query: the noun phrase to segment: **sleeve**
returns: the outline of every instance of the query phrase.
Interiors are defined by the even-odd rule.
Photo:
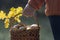
[[[28,3],[30,5],[35,9],[38,10],[40,7],[41,9],[42,4],[43,6],[44,0],[29,0]]]

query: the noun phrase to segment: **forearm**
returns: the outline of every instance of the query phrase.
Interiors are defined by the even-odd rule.
[[[36,11],[37,10],[40,8],[41,8],[42,4],[43,4],[44,0],[29,0],[24,9],[23,14],[24,16],[28,17],[28,16],[32,17]]]
[[[34,8],[34,9],[39,10],[37,9],[41,8],[42,4],[43,6],[44,0],[29,0],[28,3],[28,4]]]

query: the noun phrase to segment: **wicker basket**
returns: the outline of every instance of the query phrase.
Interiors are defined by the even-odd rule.
[[[39,33],[40,27],[34,27],[27,30],[26,31],[27,27],[23,27],[26,29],[22,30],[21,29],[15,30],[17,29],[13,30],[15,28],[11,28],[10,32],[11,36],[11,40],[39,40]]]
[[[10,30],[11,40],[39,40],[40,35],[39,34],[40,29],[39,22],[39,16],[37,14],[33,16],[34,20],[36,23],[37,24],[33,24],[29,26],[24,24],[24,23],[17,24],[17,25],[12,27]]]

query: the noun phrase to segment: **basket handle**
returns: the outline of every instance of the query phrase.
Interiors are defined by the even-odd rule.
[[[33,15],[34,20],[35,22],[38,26],[39,28],[39,13],[38,15],[37,13]],[[12,27],[12,23],[15,21],[13,20],[11,20],[11,23],[12,21],[11,26],[10,29]]]
[[[33,17],[35,21],[35,22],[38,26],[39,28],[39,15],[37,13],[33,15]]]

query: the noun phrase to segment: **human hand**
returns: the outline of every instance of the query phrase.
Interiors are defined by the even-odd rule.
[[[30,17],[32,17],[34,14],[36,10],[28,4],[27,4],[24,9],[23,12],[23,16]]]

